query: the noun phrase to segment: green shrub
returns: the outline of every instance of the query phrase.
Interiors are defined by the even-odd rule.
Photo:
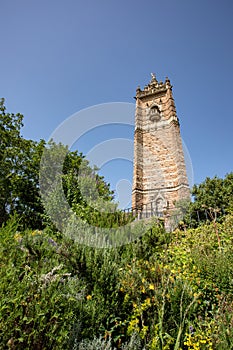
[[[231,349],[233,345],[233,307],[232,286],[233,274],[232,265],[233,215],[227,215],[222,223],[203,225],[185,232],[180,230],[167,234],[162,227],[155,223],[152,229],[130,244],[115,248],[99,249],[78,244],[73,240],[49,229],[18,232],[18,218],[10,220],[1,230],[0,241],[1,280],[0,321],[0,349],[78,349],[108,349],[137,350],[148,349],[155,350]]]
[[[75,319],[79,317],[79,312],[81,303],[84,298],[84,286],[80,279],[76,276],[72,276],[64,264],[61,263],[59,256],[56,252],[58,245],[54,240],[42,231],[33,231],[25,233],[18,233],[16,221],[12,221],[2,229],[0,238],[1,242],[0,252],[1,264],[1,280],[0,323],[0,343],[3,349],[11,348],[12,349],[63,349],[68,340]]]

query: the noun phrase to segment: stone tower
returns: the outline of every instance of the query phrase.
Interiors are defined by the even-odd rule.
[[[139,86],[136,91],[136,106],[135,123],[134,146],[134,168],[132,198],[132,209],[143,210],[148,207],[154,214],[161,215],[165,209],[172,211],[175,202],[181,199],[190,198],[190,194],[182,145],[179,122],[172,93],[172,87],[168,78],[164,82],[158,82],[154,74],[151,74],[152,78],[149,84],[145,86],[142,91]]]

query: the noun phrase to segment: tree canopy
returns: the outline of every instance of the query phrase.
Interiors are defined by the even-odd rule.
[[[22,222],[30,227],[37,226],[41,226],[40,222],[43,209],[40,200],[38,185],[38,179],[40,159],[45,143],[42,139],[40,142],[24,139],[21,134],[21,129],[23,125],[23,115],[19,114],[7,113],[3,98],[0,101],[0,190],[0,224],[4,223],[12,213],[18,213]]]
[[[194,185],[191,192],[193,196],[193,201],[186,205],[186,212],[185,221],[190,225],[194,226],[198,226],[198,224],[208,220],[210,221],[220,219],[227,213],[231,211],[233,207],[233,174],[232,172],[228,174],[223,179],[216,176],[212,178],[207,177],[203,182],[197,185]]]
[[[51,141],[47,147],[45,140],[36,141],[24,139],[20,132],[23,125],[23,114],[7,113],[3,98],[0,101],[0,225],[7,221],[10,215],[14,213],[18,213],[22,227],[35,228],[40,229],[49,221],[49,217],[45,212],[41,197],[39,185],[39,177],[42,155],[46,148],[53,148],[48,161],[52,165],[60,156],[58,149],[62,146],[57,146]],[[104,179],[100,176],[89,166],[88,162],[82,154],[77,151],[71,152],[63,145],[66,155],[63,166],[62,184],[64,193],[68,203],[73,210],[80,214],[88,216],[88,211],[83,209],[89,206],[80,190],[80,185],[78,178],[81,163],[85,177],[83,176],[84,182],[91,177],[95,179],[97,195],[106,201],[111,201],[113,198],[113,193],[110,189],[110,185],[105,183]],[[54,181],[54,179],[47,173],[48,177],[47,181]],[[90,181],[86,185],[86,189],[90,185]],[[58,205],[57,200],[53,205]]]

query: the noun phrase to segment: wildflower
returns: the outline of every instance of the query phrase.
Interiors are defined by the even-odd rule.
[[[42,274],[41,276],[41,280],[43,285],[43,288],[50,284],[51,283],[57,281],[59,278],[60,282],[64,282],[63,276],[64,277],[68,277],[72,274],[68,273],[58,274],[57,271],[61,270],[63,266],[62,263],[61,265],[54,267],[51,271],[46,274]]]
[[[194,329],[192,325],[189,327],[189,330],[192,335],[193,333],[194,335]]]
[[[52,238],[48,238],[48,242],[53,246],[57,246],[57,244]]]
[[[22,238],[22,235],[18,232],[16,232],[15,236],[14,234],[14,239],[18,241],[19,242],[21,242]]]
[[[41,235],[42,233],[42,231],[40,230],[35,230],[31,232],[32,237],[33,236],[37,235]]]

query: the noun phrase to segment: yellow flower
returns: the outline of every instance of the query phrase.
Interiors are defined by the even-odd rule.
[[[91,295],[87,295],[86,298],[87,300],[91,300],[92,298],[92,296]]]
[[[155,288],[153,284],[150,284],[149,287],[150,290],[154,290]]]
[[[16,233],[14,236],[14,238],[15,240],[20,241],[22,237],[23,236],[19,233]]]
[[[31,235],[34,236],[38,234],[41,235],[42,233],[42,231],[40,230],[35,230],[31,232]]]

